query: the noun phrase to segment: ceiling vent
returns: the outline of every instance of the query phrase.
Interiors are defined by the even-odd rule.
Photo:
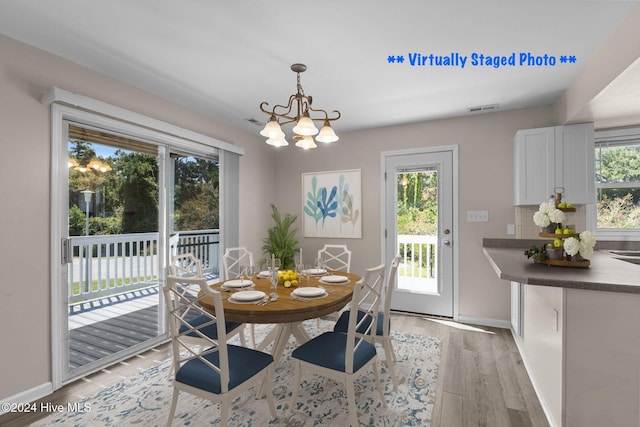
[[[490,105],[489,105],[473,107],[468,108],[468,112],[471,113],[478,113],[495,111],[499,109],[499,105],[497,104],[492,104]]]
[[[261,127],[265,124],[253,118],[250,118],[245,120],[255,125]]]

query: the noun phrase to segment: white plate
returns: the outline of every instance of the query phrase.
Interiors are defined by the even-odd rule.
[[[223,285],[224,287],[229,288],[241,288],[250,286],[253,284],[250,280],[238,279],[236,280],[232,280],[226,281]]]
[[[320,282],[331,283],[341,283],[349,281],[348,277],[336,275],[328,275],[330,276],[325,276],[320,279]]]
[[[300,288],[296,288],[292,293],[296,296],[309,298],[313,297],[317,297],[325,295],[326,291],[324,289],[317,287],[304,287]]]
[[[313,268],[315,269],[311,269],[305,270],[305,273],[311,275],[322,275],[327,273],[328,272],[324,269],[323,269]]]
[[[266,294],[261,291],[239,291],[241,292],[234,293],[231,297],[232,299],[245,302],[248,301],[255,301],[264,298]]]
[[[260,271],[258,274],[259,277],[267,278],[270,277],[271,274],[270,271],[266,270],[264,271]]]

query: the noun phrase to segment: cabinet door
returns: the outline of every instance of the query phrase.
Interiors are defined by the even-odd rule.
[[[580,124],[556,127],[555,132],[555,160],[556,178],[555,187],[563,187],[563,200],[575,204],[595,203],[596,199],[595,190],[594,130],[592,123]]]
[[[524,296],[523,291],[523,284],[516,282],[511,281],[511,325],[514,333],[518,336],[523,337],[523,324],[524,304],[523,300]]]
[[[555,185],[555,131],[553,127],[535,129],[521,130],[516,133],[514,148],[514,205],[536,205],[550,199]]]
[[[529,375],[542,404],[551,420],[551,425],[562,426],[563,382],[563,322],[564,288],[529,285],[524,285],[525,292],[524,335],[522,356]]]

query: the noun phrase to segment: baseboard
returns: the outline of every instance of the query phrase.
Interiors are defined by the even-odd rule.
[[[488,318],[475,317],[462,315],[458,315],[457,321],[462,323],[466,323],[483,326],[494,327],[504,329],[510,329],[511,325],[509,320],[504,320]]]
[[[519,353],[528,377],[530,381],[542,408],[545,415],[547,421],[551,427],[556,427],[551,418],[550,413],[547,407],[542,399],[537,385],[530,373],[529,365],[521,347],[521,344],[514,330],[511,328],[510,330]]]
[[[12,409],[11,404],[23,404],[30,403],[49,395],[53,392],[53,383],[48,382],[24,391],[12,396],[10,396],[2,400],[0,404],[1,406],[0,415],[10,412]]]

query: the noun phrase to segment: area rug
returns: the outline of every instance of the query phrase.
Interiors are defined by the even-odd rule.
[[[399,389],[394,390],[382,349],[378,348],[378,366],[388,408],[382,407],[372,374],[362,376],[355,382],[360,425],[379,426],[429,426],[431,420],[441,348],[440,339],[405,333],[393,333],[393,341],[398,361],[395,366]],[[344,385],[304,371],[294,411],[290,409],[291,396],[295,370],[290,355],[296,344],[292,337],[276,370],[273,392],[275,400],[277,419],[272,418],[265,399],[256,399],[254,388],[233,402],[229,426],[347,426],[348,405]],[[79,403],[77,407],[91,409],[84,412],[65,412],[52,415],[33,425],[39,426],[61,425],[66,426],[153,426],[166,425],[172,392],[168,377],[169,359],[121,383],[109,387]],[[218,405],[185,393],[180,393],[173,426],[220,426]],[[305,327],[312,337],[331,328],[330,322],[305,321]],[[269,329],[269,325],[256,325],[257,338],[265,336]]]

